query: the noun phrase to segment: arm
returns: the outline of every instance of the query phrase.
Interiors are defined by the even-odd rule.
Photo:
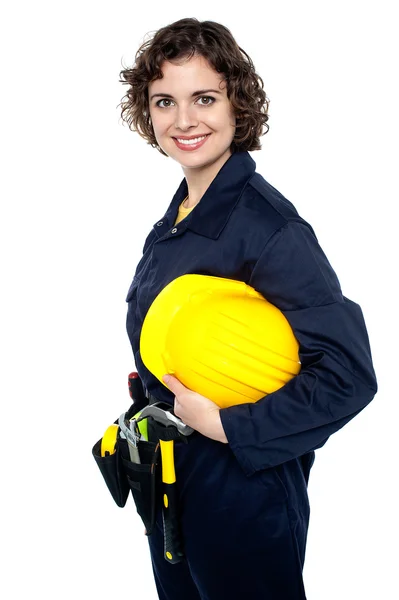
[[[289,222],[277,231],[266,245],[254,268],[249,284],[281,310],[290,323],[298,342],[301,365],[300,373],[279,390],[262,398],[258,402],[233,406],[220,411],[221,422],[231,448],[247,476],[259,470],[271,467],[300,456],[324,445],[330,435],[341,428],[372,400],[377,390],[377,386],[366,327],[360,306],[342,295],[338,279],[311,230],[302,222]]]

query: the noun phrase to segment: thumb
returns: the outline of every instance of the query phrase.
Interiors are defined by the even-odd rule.
[[[164,382],[172,392],[176,395],[177,395],[182,392],[186,389],[184,385],[175,377],[171,375],[167,374],[165,374],[162,378]]]

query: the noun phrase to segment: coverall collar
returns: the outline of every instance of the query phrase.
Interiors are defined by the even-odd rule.
[[[233,153],[223,165],[209,186],[199,202],[190,213],[177,227],[181,229],[189,229],[194,232],[212,239],[217,239],[225,226],[235,206],[239,201],[242,191],[256,169],[256,164],[247,151]],[[188,187],[185,177],[176,192],[161,222],[154,224],[154,229],[159,238],[165,234],[167,229],[173,227],[180,205],[188,194]]]

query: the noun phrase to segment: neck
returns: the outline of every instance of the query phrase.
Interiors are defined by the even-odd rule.
[[[188,190],[188,200],[184,201],[184,206],[187,208],[193,207],[198,203],[221,168],[231,155],[230,148],[218,159],[212,163],[199,168],[195,168],[183,167],[184,175],[186,179]]]

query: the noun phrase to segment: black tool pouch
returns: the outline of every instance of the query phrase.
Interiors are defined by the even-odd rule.
[[[113,454],[103,457],[101,455],[101,439],[92,447],[92,453],[97,464],[108,488],[114,500],[119,507],[123,507],[125,506],[130,489],[124,470],[122,463],[121,448],[119,441],[116,445],[116,450]]]
[[[128,446],[126,440],[119,440],[119,444],[121,449],[121,458],[127,482],[135,503],[137,512],[140,516],[145,526],[148,536],[152,534],[154,528],[158,503],[160,500],[161,476],[160,467],[160,447],[159,442],[141,441],[138,442],[138,449],[141,463],[135,463],[130,460]]]
[[[155,522],[157,501],[160,497],[161,478],[160,461],[160,447],[158,442],[138,441],[138,447],[141,463],[133,463],[130,458],[127,440],[117,437],[116,450],[112,455],[101,457],[101,439],[93,446],[92,453],[108,488],[114,500],[119,507],[124,507],[131,490],[137,511],[147,529],[147,535],[151,535]]]
[[[95,443],[92,449],[92,453],[108,488],[116,504],[120,507],[124,507],[126,503],[129,494],[130,488],[122,461],[122,453],[125,458],[128,458],[127,449],[127,441],[118,437],[116,447],[116,451],[111,455],[101,457],[101,446],[102,438]],[[125,415],[126,419],[130,419],[135,414],[141,410],[148,404],[148,400],[145,396],[141,396],[139,400],[135,400],[131,405]],[[118,419],[113,422],[118,425]]]

